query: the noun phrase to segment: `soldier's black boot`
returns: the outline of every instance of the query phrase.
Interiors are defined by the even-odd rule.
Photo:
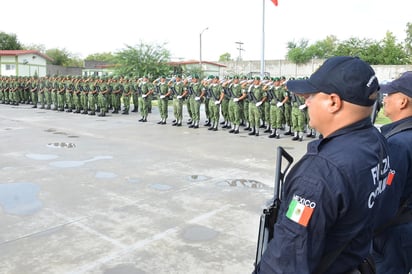
[[[235,129],[235,128],[234,124],[231,128],[231,130],[229,130],[229,133],[234,133]]]
[[[235,128],[234,134],[239,134],[239,125],[236,125]]]
[[[270,127],[271,126],[267,125],[266,130],[265,129],[264,133],[270,133],[271,131]]]
[[[276,129],[272,129],[272,133],[267,137],[269,138],[275,138],[276,136]]]
[[[247,122],[246,127],[245,126],[244,130],[251,130],[250,124],[251,123]]]
[[[299,136],[298,132],[295,132],[294,135],[295,136],[291,139],[294,141],[295,141],[299,140]]]
[[[211,123],[213,124],[207,129],[209,130],[213,130],[215,125],[215,122]]]
[[[251,132],[247,134],[250,135],[255,135],[256,133],[255,127],[253,127]]]
[[[292,135],[291,126],[289,126],[289,130],[288,131],[283,134],[285,135]]]

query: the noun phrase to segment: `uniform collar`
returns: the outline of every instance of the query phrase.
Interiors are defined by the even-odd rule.
[[[327,143],[338,136],[347,134],[351,132],[359,130],[373,126],[370,117],[366,117],[366,118],[342,128],[336,131],[327,137],[316,140],[309,143],[307,148],[309,153],[318,153],[320,150],[322,145],[326,144]]]
[[[404,123],[405,122],[410,121],[412,120],[412,116],[399,120],[385,125],[383,125],[380,129],[382,134],[384,135],[391,131],[394,128],[400,124]]]

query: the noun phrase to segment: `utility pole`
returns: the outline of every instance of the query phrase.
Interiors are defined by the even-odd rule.
[[[241,56],[241,52],[245,50],[242,48],[242,46],[244,43],[240,41],[234,43],[238,44],[238,48],[237,48],[239,51],[238,59],[236,60],[240,61],[242,60]]]
[[[208,30],[208,27],[207,27],[201,31],[199,37],[200,46],[199,49],[199,61],[200,71],[202,68],[202,35],[204,31]]]

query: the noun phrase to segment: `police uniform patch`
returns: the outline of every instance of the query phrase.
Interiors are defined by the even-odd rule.
[[[287,217],[293,221],[301,225],[306,227],[308,224],[310,220],[313,213],[315,207],[307,206],[306,206],[298,201],[296,198],[292,199],[289,205],[288,210],[286,214]]]

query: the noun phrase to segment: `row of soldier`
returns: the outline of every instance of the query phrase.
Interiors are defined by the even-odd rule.
[[[217,131],[220,126],[227,129],[229,133],[238,134],[242,125],[249,135],[259,136],[261,128],[271,138],[280,138],[280,132],[284,130],[284,135],[293,135],[292,140],[302,141],[304,132],[310,137],[316,137],[315,131],[308,126],[306,107],[303,99],[288,91],[285,84],[285,77],[277,78],[266,78],[254,77],[253,79],[237,76],[220,79],[216,76],[210,76],[202,80],[196,75],[189,77],[182,77],[178,75],[171,78],[161,77],[151,82],[148,77],[136,78],[114,76],[100,77],[61,76],[49,77],[0,77],[0,99],[2,103],[16,105],[20,103],[31,104],[36,108],[48,109],[93,115],[106,116],[107,112],[127,114],[140,111],[141,117],[140,122],[146,122],[152,107],[152,100],[157,98],[160,117],[158,124],[166,124],[168,117],[168,111],[169,101],[173,103],[174,126],[182,126],[184,105],[188,113],[189,118],[188,123],[190,128],[199,128],[201,115],[200,110],[203,103],[206,120],[205,125],[210,131]]]

